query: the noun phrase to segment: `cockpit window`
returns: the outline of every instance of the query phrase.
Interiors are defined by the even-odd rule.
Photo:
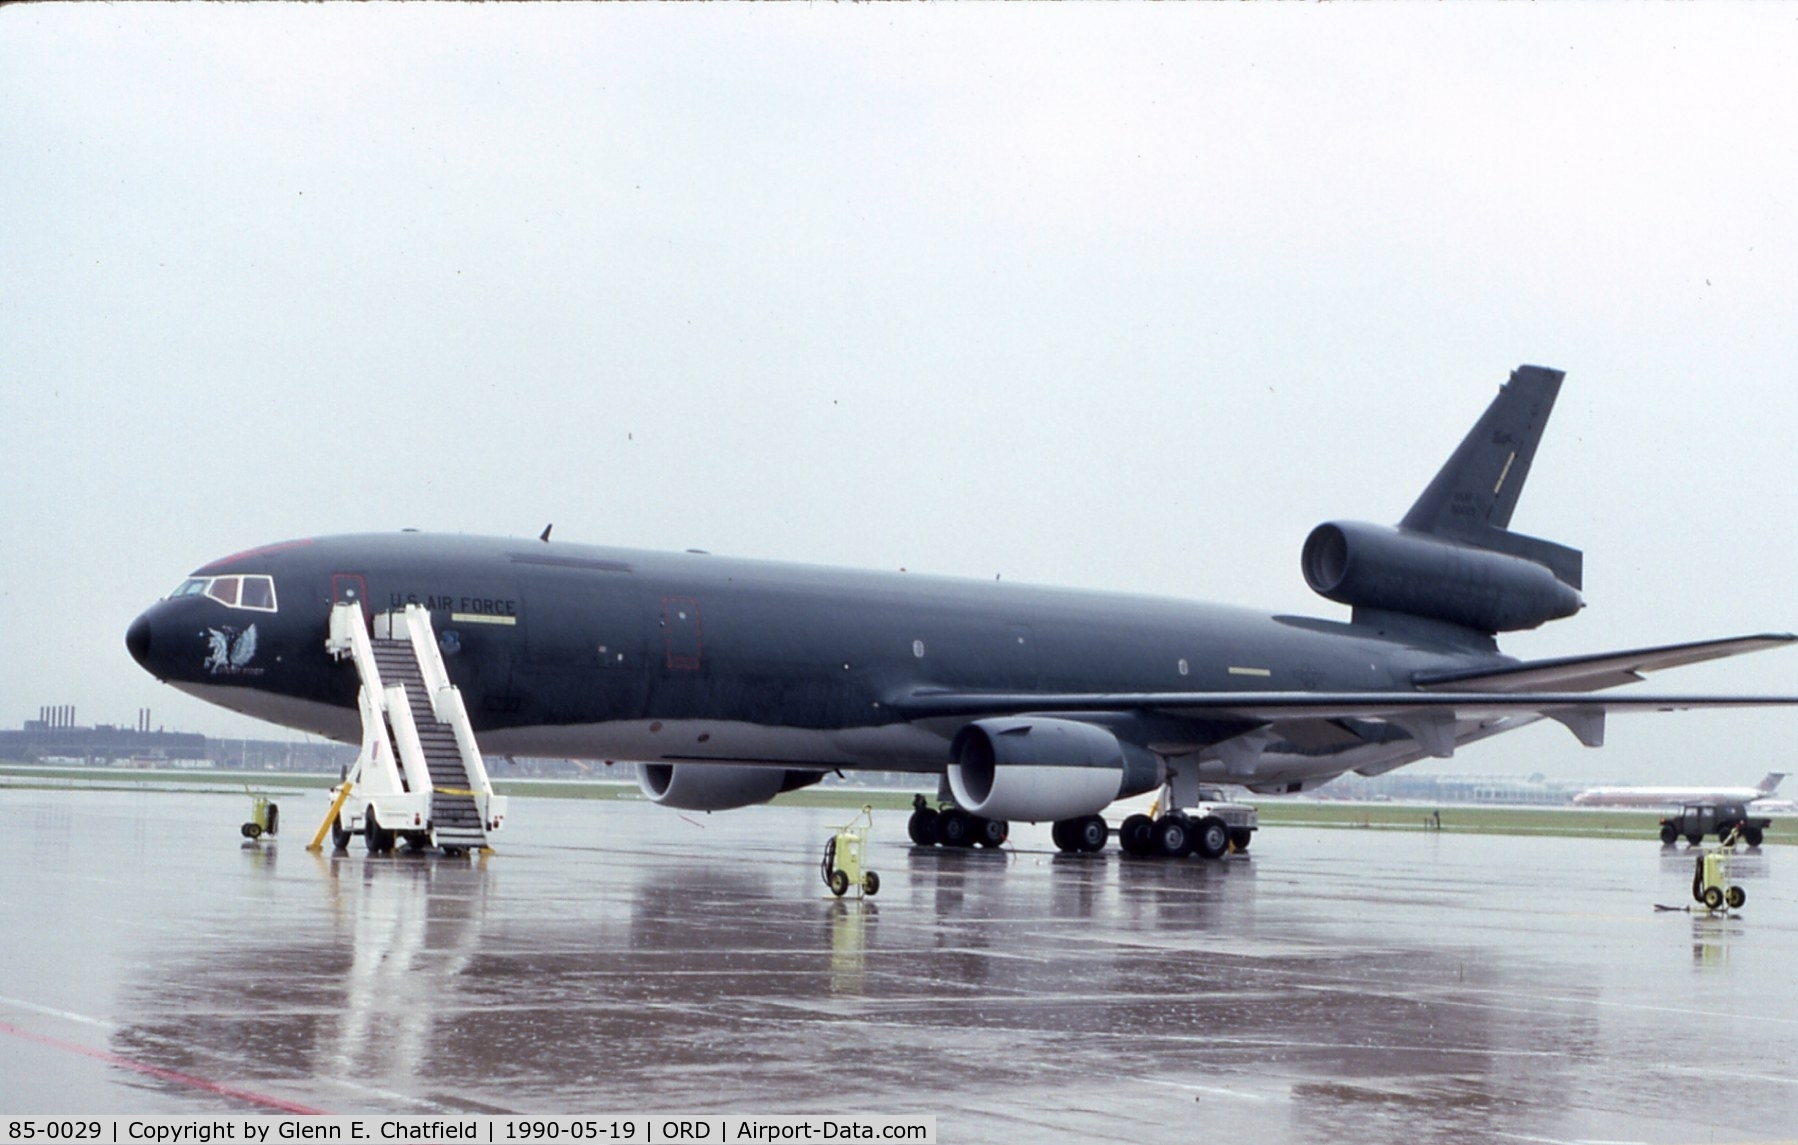
[[[274,591],[272,578],[267,576],[253,575],[244,577],[239,602],[241,607],[258,610],[275,611]]]
[[[187,579],[170,594],[170,599],[200,595],[204,595],[229,607],[256,611],[277,612],[277,601],[272,575],[251,574]]]

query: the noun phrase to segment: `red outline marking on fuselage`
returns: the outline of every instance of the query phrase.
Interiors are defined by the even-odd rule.
[[[311,538],[279,543],[243,551],[211,562],[195,570],[195,575],[204,574],[234,562],[310,545],[314,542]]]

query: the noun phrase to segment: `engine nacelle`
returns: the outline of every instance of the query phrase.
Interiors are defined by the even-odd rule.
[[[966,725],[954,738],[948,780],[957,804],[971,813],[993,819],[1041,822],[1098,813],[1118,798],[1148,791],[1161,783],[1161,766],[1154,755],[1138,745],[1125,743],[1104,727],[1065,718],[989,718]]]
[[[680,764],[646,763],[638,765],[639,786],[645,795],[657,804],[683,810],[707,811],[726,810],[767,802],[778,794],[814,784],[822,778],[822,773],[802,770],[717,764]]]
[[[1581,595],[1543,563],[1521,556],[1404,529],[1354,522],[1329,522],[1314,528],[1303,547],[1302,566],[1308,586],[1326,598],[1355,607],[1419,616],[1489,633],[1535,628],[1546,621],[1572,615],[1582,607]],[[1545,554],[1570,553],[1577,561],[1577,552],[1514,534],[1503,534],[1508,545],[1527,550],[1538,545]]]

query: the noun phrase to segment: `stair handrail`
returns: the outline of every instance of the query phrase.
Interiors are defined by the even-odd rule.
[[[485,802],[494,792],[459,689],[450,681],[428,610],[414,604],[407,604],[405,615],[405,625],[437,720],[451,728],[471,789],[482,804],[483,822],[487,821]]]

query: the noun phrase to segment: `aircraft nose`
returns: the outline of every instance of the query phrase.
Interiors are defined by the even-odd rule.
[[[142,666],[148,668],[148,659],[151,650],[152,634],[151,625],[146,613],[136,618],[128,628],[125,638],[127,649],[135,660]]]

